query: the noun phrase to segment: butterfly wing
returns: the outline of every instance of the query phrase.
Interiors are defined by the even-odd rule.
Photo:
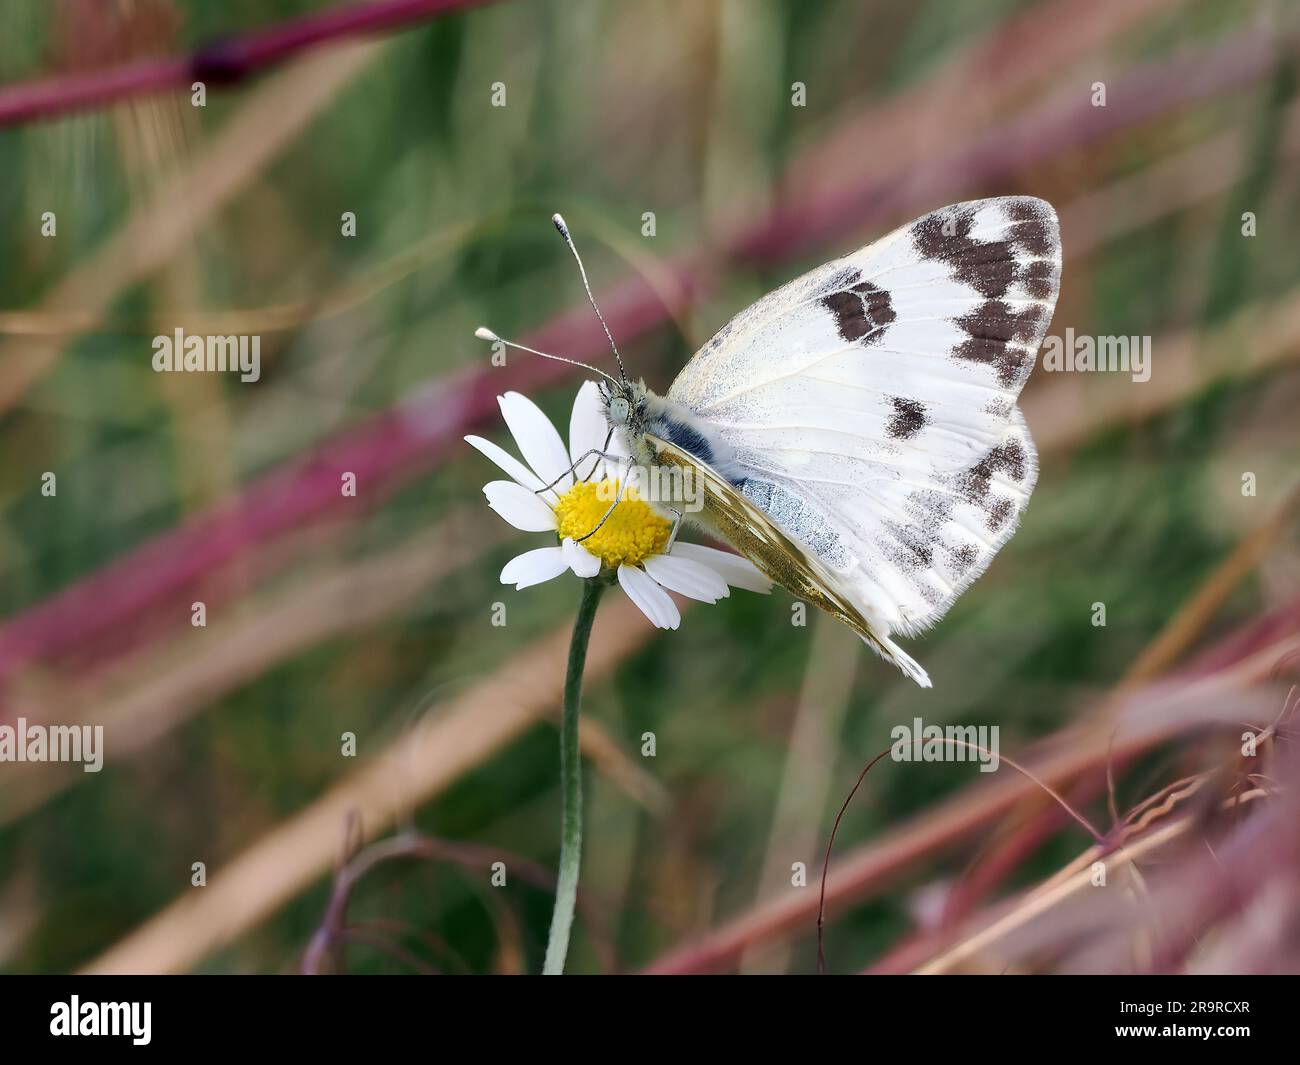
[[[702,486],[704,523],[753,561],[766,575],[801,598],[813,603],[854,629],[881,656],[894,663],[924,688],[932,685],[926,672],[885,634],[878,632],[855,604],[852,597],[837,590],[838,582],[815,554],[781,530],[766,513],[725,478],[691,454],[673,444],[649,434],[647,438],[655,450],[657,463],[692,470],[695,484]]]
[[[1036,479],[1036,457],[1027,426],[1015,403],[1052,316],[1062,264],[1055,211],[1041,199],[1009,197],[959,203],[924,216],[874,243],[786,284],[736,316],[695,355],[665,396],[684,406],[728,444],[735,457],[727,470],[733,489],[817,562],[826,593],[850,604],[881,641],[894,631],[913,635],[936,622],[1012,534]]]

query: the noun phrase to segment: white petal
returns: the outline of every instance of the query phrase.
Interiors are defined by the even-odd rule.
[[[625,431],[619,430],[614,431],[605,454],[626,458],[630,456],[630,450],[628,445]],[[603,460],[601,470],[596,475],[602,479],[621,478],[627,470],[627,463]]]
[[[729,596],[729,589],[726,582],[716,571],[701,563],[682,558],[661,555],[647,558],[643,564],[644,569],[657,583],[670,590],[703,602],[714,603],[720,598]]]
[[[553,510],[542,498],[518,484],[506,481],[494,481],[486,485],[483,490],[490,507],[515,528],[527,532],[553,531],[558,527]]]
[[[525,552],[509,561],[501,572],[500,579],[503,584],[514,584],[518,590],[550,580],[566,571],[568,567],[561,547],[545,547]]]
[[[465,441],[494,463],[521,485],[530,490],[542,488],[543,482],[522,463],[496,444],[480,437],[471,435],[464,437]],[[552,490],[549,495],[554,498],[559,498]]]
[[[731,586],[765,594],[771,592],[772,582],[753,563],[739,555],[701,545],[678,542],[673,547],[669,555],[704,564],[716,572]]]
[[[609,427],[603,412],[603,405],[597,383],[587,380],[580,388],[573,405],[569,431],[569,454],[571,461],[577,463],[578,459],[592,449],[604,450]],[[602,478],[603,459],[589,457],[579,464],[579,477],[585,476],[593,471],[596,478]]]
[[[566,563],[576,576],[585,578],[597,576],[601,567],[601,560],[571,538],[563,539],[562,548]]]
[[[558,432],[543,412],[528,397],[516,392],[509,392],[497,399],[503,415],[521,454],[544,484],[556,482],[555,487],[562,493],[573,485],[572,475],[565,473],[571,462]]]
[[[658,628],[675,629],[680,625],[680,612],[666,592],[640,568],[620,564],[618,571],[618,580],[624,591],[645,616]]]

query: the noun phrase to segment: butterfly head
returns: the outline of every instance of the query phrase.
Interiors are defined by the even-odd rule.
[[[648,400],[648,391],[644,383],[625,380],[617,381],[610,380],[599,383],[607,421],[611,428],[623,430],[634,439],[644,435]]]

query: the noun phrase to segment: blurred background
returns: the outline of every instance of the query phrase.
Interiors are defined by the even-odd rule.
[[[1003,768],[881,762],[843,815],[827,880],[826,966],[833,971],[1300,971],[1300,821],[1288,717],[1300,650],[1297,412],[1300,408],[1300,109],[1296,4],[1162,0],[455,2],[360,5],[407,18],[366,35],[311,0],[10,0],[0,58],[0,720],[104,725],[105,768],[0,762],[0,967],[7,971],[530,972],[539,970],[558,846],[558,703],[578,584],[564,579],[518,593],[497,583],[503,562],[543,539],[513,532],[485,507],[480,486],[498,474],[460,439],[474,431],[510,447],[494,396],[517,388],[565,425],[579,375],[521,354],[496,367],[475,326],[602,366],[608,355],[549,213],[564,212],[627,363],[659,392],[714,329],[768,289],[941,204],[985,195],[1036,194],[1059,209],[1066,262],[1052,334],[1150,336],[1151,380],[1115,373],[1033,373],[1021,399],[1043,468],[1021,530],[934,632],[906,644],[935,682],[921,691],[813,611],[801,628],[783,591],[686,610],[680,632],[654,632],[619,593],[601,604],[584,702],[588,827],[572,972],[815,971],[818,888],[832,822],[858,776],[900,723],[999,725]],[[153,372],[153,336],[258,334],[262,378]],[[304,18],[325,30],[303,41],[282,28]]]

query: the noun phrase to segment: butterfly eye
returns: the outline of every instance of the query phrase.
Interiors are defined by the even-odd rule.
[[[615,396],[610,400],[609,411],[609,415],[611,423],[622,425],[627,425],[630,412],[629,405],[627,399],[622,396]]]

